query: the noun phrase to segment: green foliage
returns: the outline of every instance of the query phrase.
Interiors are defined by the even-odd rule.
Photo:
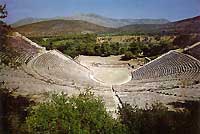
[[[133,55],[138,55],[142,52],[141,48],[142,50],[143,44],[141,43],[131,43],[130,46],[129,50],[131,51]]]
[[[169,42],[165,41],[160,41],[159,43],[155,44],[150,43],[150,44],[143,45],[142,50],[144,56],[151,56],[149,57],[154,56],[158,56],[169,51],[169,50],[176,49],[176,46],[173,46],[173,44]]]
[[[174,38],[173,45],[178,47],[179,48],[185,48],[185,47],[193,45],[195,43],[200,41],[200,35],[196,34],[192,35],[194,34],[180,34],[182,35],[178,35],[175,39]]]
[[[25,128],[23,128],[23,123],[25,119],[26,113],[26,108],[30,105],[34,103],[27,98],[22,96],[13,96],[11,90],[10,92],[8,88],[5,88],[5,82],[3,81],[4,82],[0,82],[0,134],[16,134],[16,132],[20,133],[21,134],[25,134],[21,131]]]
[[[126,133],[133,134],[184,134],[198,134],[200,129],[199,120],[200,115],[199,114],[200,106],[200,102],[186,102],[186,106],[184,110],[170,111],[163,104],[157,103],[152,105],[151,108],[141,109],[137,107],[138,106],[133,107],[127,104],[124,104],[124,107],[119,109],[120,117],[118,117],[122,120],[122,124],[126,125],[128,129],[127,131],[129,131]]]
[[[157,43],[153,44],[150,40],[148,40],[146,36],[142,42],[139,36],[136,41],[130,42],[125,42],[121,43],[117,42],[105,42],[100,44],[96,43],[96,39],[97,35],[93,34],[70,34],[68,35],[56,37],[36,37],[30,38],[34,41],[39,44],[40,44],[48,49],[57,49],[65,54],[70,56],[73,58],[79,55],[98,56],[102,56],[119,55],[123,54],[127,55],[131,52],[133,56],[133,57],[142,56],[158,56],[172,49],[176,48],[170,41],[161,39],[161,37],[160,36],[156,36]],[[125,60],[127,59],[125,56]]]
[[[124,56],[122,56],[122,60],[129,60],[133,58],[134,56],[132,52],[131,51],[127,51],[127,53],[126,51]]]
[[[57,49],[65,54],[70,56],[74,58],[75,57],[81,54],[81,55],[98,56],[103,56],[118,55],[122,54],[127,50],[128,46],[127,44],[112,43],[108,44],[109,43],[97,44],[96,41],[96,35],[94,34],[84,34],[86,35],[80,34],[71,34],[73,35],[68,35],[61,37],[32,37],[31,39],[35,42],[47,48],[47,50],[56,49]]]
[[[124,104],[122,108],[119,108],[119,115],[118,119],[114,119],[107,113],[103,103],[100,99],[95,97],[92,93],[88,91],[83,93],[76,97],[74,96],[70,97],[66,96],[62,93],[61,95],[53,94],[47,99],[48,101],[39,104],[34,106],[30,107],[27,114],[26,108],[34,102],[30,102],[27,98],[19,96],[17,97],[12,97],[8,89],[0,88],[1,105],[5,108],[1,109],[0,110],[1,117],[0,118],[3,124],[0,128],[0,133],[6,133],[13,134],[17,133],[24,134],[30,133],[35,134],[100,134],[167,134],[199,134],[200,126],[199,121],[200,101],[190,101],[183,103],[178,102],[170,103],[172,105],[176,108],[183,108],[176,111],[169,111],[167,107],[162,104],[158,103],[154,104],[150,107],[145,109],[141,109],[136,106],[134,107],[128,104]]]
[[[26,120],[26,123],[29,129],[29,132],[34,134],[38,133],[45,134],[97,134],[120,134],[124,133],[125,129],[118,121],[113,119],[106,111],[104,105],[100,99],[94,97],[94,96],[91,92],[87,91],[86,93],[81,93],[78,97],[72,96],[74,97],[67,97],[62,93],[61,95],[55,94],[52,95],[50,101],[45,102],[38,105],[34,107],[32,107]]]

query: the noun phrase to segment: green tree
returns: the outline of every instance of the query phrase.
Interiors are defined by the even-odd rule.
[[[42,103],[36,106],[32,107],[27,118],[26,119],[26,123],[28,127],[29,132],[34,134],[38,133],[45,134],[121,134],[125,133],[126,128],[116,120],[111,117],[106,111],[104,104],[99,98],[95,98],[91,92],[87,91],[86,93],[82,93],[78,96],[67,97],[63,94],[59,95],[57,94],[53,94],[49,102]]]
[[[133,58],[134,58],[134,56],[132,52],[131,51],[127,51],[127,53],[126,51],[123,57],[122,55],[122,60],[129,60]]]
[[[110,56],[112,53],[112,48],[111,50],[110,44],[106,43],[103,43],[101,46],[101,50],[102,56]]]
[[[176,111],[170,111],[164,104],[158,103],[153,104],[149,107],[142,109],[137,106],[132,106],[128,104],[123,104],[123,107],[119,109],[120,116],[118,117],[121,119],[122,123],[123,124],[127,126],[127,133],[130,134],[199,134],[200,127],[199,123],[199,119],[200,115],[199,116],[200,102],[198,101],[187,101],[183,103],[179,102],[170,103],[170,105],[173,105],[176,109]],[[178,108],[182,108],[180,109],[178,111]]]
[[[99,56],[102,54],[101,51],[101,46],[99,44],[95,44],[94,51],[95,49],[95,54]]]
[[[129,50],[131,51],[133,55],[138,55],[143,51],[141,50],[142,44],[140,43],[131,43],[130,46]]]
[[[111,53],[114,55],[118,55],[119,53],[120,44],[118,42],[116,43],[111,43],[110,45],[111,49]]]
[[[90,55],[94,56],[95,54],[95,48],[94,44],[89,44],[87,45],[85,51],[86,49],[86,53],[84,54],[89,55]]]

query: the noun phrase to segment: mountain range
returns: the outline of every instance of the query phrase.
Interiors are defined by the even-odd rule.
[[[100,26],[113,28],[117,28],[122,27],[127,25],[136,24],[164,24],[169,23],[169,21],[165,19],[118,19],[110,18],[95,14],[91,13],[89,14],[77,14],[72,16],[64,17],[45,18],[33,18],[31,17],[22,19],[12,24],[13,27],[16,27],[28,24],[44,21],[53,20],[79,20],[84,21],[95,24]]]
[[[164,24],[137,24],[129,25],[122,27],[119,28],[115,31],[124,32],[131,32],[138,33],[136,32],[147,33],[153,33],[170,34],[185,34],[196,33],[200,33],[200,16],[190,18],[177,21]]]
[[[37,20],[28,18],[30,19],[28,20],[32,20],[32,23],[27,24],[16,27],[14,28],[18,31],[26,36],[48,36],[61,35],[71,33],[115,33],[113,34],[120,33],[131,33],[158,34],[187,34],[196,33],[200,34],[200,16],[196,16],[196,17],[186,19],[174,22],[170,22],[162,24],[158,23],[159,24],[135,24],[127,25],[117,28],[101,26],[87,21],[70,19],[68,20],[57,17],[55,20],[49,19],[39,19]],[[24,22],[31,22],[29,21],[21,21]]]

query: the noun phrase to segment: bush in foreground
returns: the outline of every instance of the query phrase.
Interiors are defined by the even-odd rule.
[[[118,117],[122,120],[122,124],[126,125],[128,130],[127,131],[128,134],[199,134],[200,130],[200,102],[192,101],[193,102],[188,102],[179,104],[179,102],[176,102],[176,104],[172,104],[176,107],[183,105],[180,107],[185,109],[180,109],[176,111],[169,111],[167,107],[162,104],[158,103],[152,105],[151,108],[143,109],[138,108],[137,106],[133,107],[128,104],[124,104],[123,108],[120,108],[119,113],[120,113],[120,117]]]
[[[112,118],[106,111],[104,104],[100,99],[95,97],[92,93],[87,91],[86,93],[82,93],[78,96],[67,97],[63,94],[60,95],[56,94],[52,95],[49,101],[42,103],[32,107],[31,108],[27,117],[26,118],[26,125],[28,132],[26,133],[39,134],[198,134],[200,131],[200,126],[199,121],[200,102],[191,102],[181,103],[177,102],[173,104],[175,108],[185,108],[174,111],[170,111],[167,107],[160,103],[156,103],[145,109],[141,109],[136,106],[134,107],[128,104],[123,104],[123,108],[119,108],[119,116],[117,120]]]
[[[62,95],[54,94],[49,101],[40,104],[34,107],[32,107],[26,120],[26,124],[28,128],[29,133],[33,133],[34,134],[38,133],[45,134],[69,134],[67,133],[74,134],[120,134],[125,133],[125,129],[122,124],[121,124],[116,120],[111,117],[106,111],[104,105],[100,99],[94,97],[92,93],[88,92],[85,93],[81,93],[79,96],[67,97],[63,94]]]

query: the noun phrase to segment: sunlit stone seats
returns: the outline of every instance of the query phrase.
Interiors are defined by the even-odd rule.
[[[11,58],[12,62],[16,62],[18,63],[25,64],[29,62],[34,56],[41,52],[45,50],[45,48],[39,46],[34,44],[34,43],[25,37],[20,35],[21,34],[15,33],[17,35],[9,36],[8,35],[7,44],[9,44],[9,49],[5,50],[7,51],[2,51],[2,53],[5,53],[9,58],[10,60]]]
[[[177,78],[184,79],[197,79],[200,72],[200,62],[197,60],[196,60],[185,54],[179,53],[175,51],[170,51],[157,59],[147,64],[132,72],[132,80],[136,80],[157,79],[168,79]]]
[[[73,58],[67,57],[58,51],[57,50],[53,50],[51,51],[47,51],[47,52],[40,55],[32,60],[28,63],[28,67],[30,67],[32,71],[31,73],[33,73],[40,77],[42,79],[50,80],[56,84],[60,84],[65,85],[70,83],[75,85],[76,84],[89,85],[87,86],[94,85],[100,85],[92,80],[91,81],[90,74],[90,70],[84,66],[83,66],[72,59]]]

